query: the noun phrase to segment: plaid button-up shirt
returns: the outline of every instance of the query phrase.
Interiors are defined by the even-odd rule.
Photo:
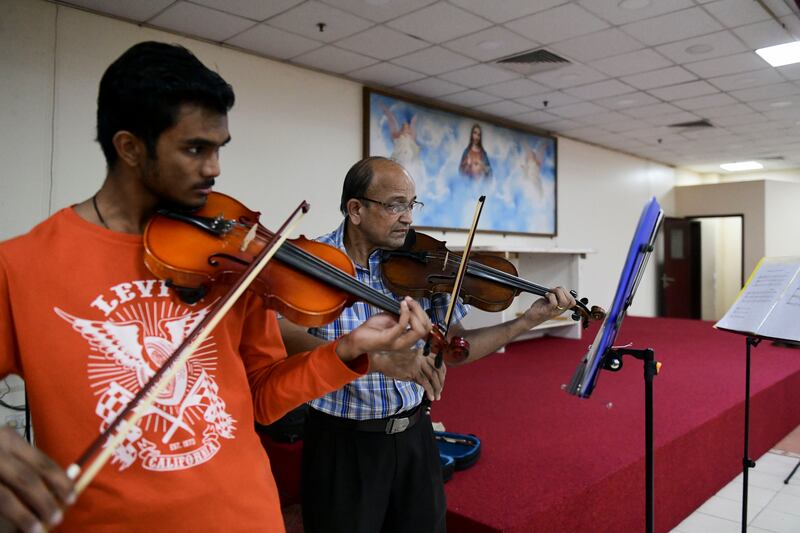
[[[378,372],[372,372],[346,385],[342,388],[310,402],[311,407],[334,416],[359,420],[376,419],[383,418],[413,409],[422,401],[424,391],[421,386],[413,382],[393,379]],[[345,309],[341,315],[333,322],[324,326],[307,330],[313,335],[326,340],[333,340],[353,330],[373,315],[382,311],[364,302],[360,301]],[[367,268],[356,264],[356,277],[359,281],[396,300],[402,300],[384,286],[381,274],[381,251],[377,250],[370,255]],[[335,230],[316,239],[321,242],[335,246],[344,251],[344,222]],[[436,320],[443,323],[450,295],[437,295],[434,299],[433,309]],[[459,301],[454,310],[453,323],[460,321],[467,313],[468,307]],[[421,298],[418,303],[426,310],[431,308],[431,298]]]

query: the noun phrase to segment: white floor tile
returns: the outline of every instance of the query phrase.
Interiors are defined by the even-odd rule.
[[[800,516],[800,497],[780,492],[773,498],[766,507],[766,508],[770,510],[782,512],[798,516]]]
[[[716,496],[714,496],[704,504],[697,510],[698,512],[741,523],[742,507],[741,502]],[[766,505],[769,500],[763,501],[759,503],[751,501],[748,496],[748,523],[752,523],[752,518],[756,516]]]
[[[725,519],[698,512],[695,512],[677,526],[675,529],[683,533],[740,533],[741,529],[740,522]]]
[[[779,533],[797,533],[800,529],[800,516],[772,510],[765,509],[751,522],[754,527],[765,529]]]

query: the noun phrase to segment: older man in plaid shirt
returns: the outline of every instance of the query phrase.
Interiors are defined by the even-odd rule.
[[[328,532],[417,532],[444,531],[446,506],[438,451],[423,398],[439,399],[446,368],[435,368],[432,357],[424,358],[405,353],[370,353],[370,373],[333,392],[311,402],[304,437],[302,486],[304,527],[307,533]],[[411,226],[413,209],[422,204],[416,200],[414,182],[404,168],[394,161],[381,157],[370,157],[356,163],[345,177],[340,207],[345,219],[339,227],[319,240],[344,250],[356,264],[356,276],[359,281],[395,299],[400,299],[384,286],[381,273],[381,253],[402,247]],[[459,323],[468,310],[460,301],[455,306],[450,335],[463,337],[471,343],[468,363],[493,352],[525,331],[575,305],[573,297],[560,286],[546,297],[538,300],[519,318],[494,326],[466,331]],[[319,339],[334,339],[350,331],[380,311],[363,302],[358,302],[343,312],[333,323],[307,331]],[[423,298],[419,303],[439,321],[443,320],[450,296],[438,295],[432,299]],[[294,327],[284,322],[282,329],[289,351],[308,348],[309,341]]]

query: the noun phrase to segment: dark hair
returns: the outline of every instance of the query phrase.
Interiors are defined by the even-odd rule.
[[[225,115],[235,103],[233,88],[218,74],[207,68],[188,50],[182,46],[156,42],[142,42],[131,47],[109,66],[101,79],[98,98],[97,121],[97,140],[100,144],[110,169],[115,166],[118,158],[112,139],[117,132],[123,130],[128,131],[140,138],[145,144],[150,158],[156,158],[155,148],[158,138],[164,131],[177,123],[177,114],[184,103],[196,104]]]
[[[340,206],[340,210],[345,217],[347,216],[347,203],[350,199],[364,197],[374,175],[373,167],[373,163],[380,161],[394,162],[393,160],[382,156],[372,156],[363,159],[354,164],[346,174],[343,186]]]

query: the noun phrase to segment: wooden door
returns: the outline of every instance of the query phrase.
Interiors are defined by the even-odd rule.
[[[664,243],[664,260],[661,278],[661,316],[681,318],[701,319],[701,267],[700,222],[676,218],[665,218],[663,227]]]

